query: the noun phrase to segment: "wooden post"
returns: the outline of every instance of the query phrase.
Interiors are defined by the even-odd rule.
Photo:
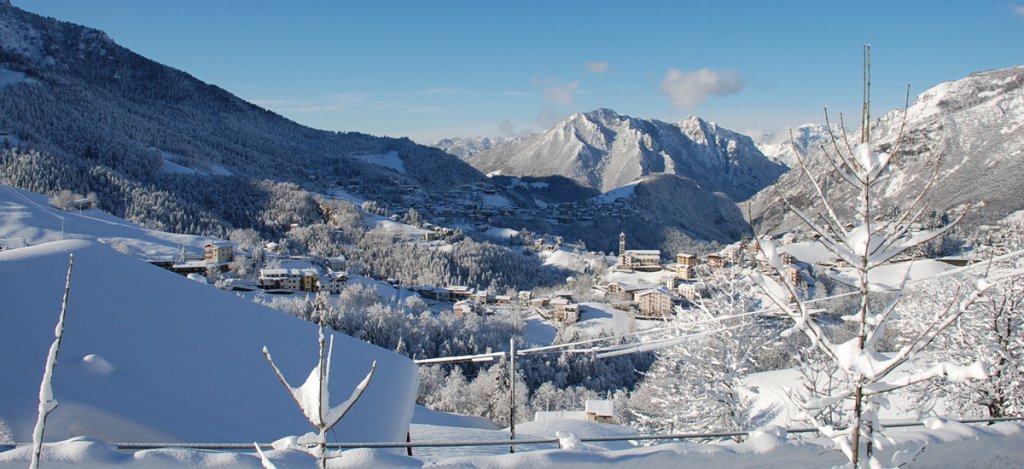
[[[515,370],[515,338],[510,338],[510,360],[509,358],[510,385],[510,441],[515,441],[515,435]],[[514,444],[510,444],[510,453],[515,453]]]

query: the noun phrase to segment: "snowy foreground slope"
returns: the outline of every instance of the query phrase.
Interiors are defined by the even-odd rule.
[[[310,428],[265,361],[260,350],[267,345],[291,382],[301,383],[316,362],[316,328],[311,324],[125,256],[105,244],[115,243],[138,257],[175,254],[181,247],[198,254],[207,238],[144,229],[98,210],[63,212],[47,205],[45,196],[0,185],[0,238],[14,249],[0,253],[0,358],[0,443],[30,440],[39,379],[58,313],[69,251],[77,253],[66,333],[54,381],[56,397],[60,404],[47,428],[48,440],[84,435],[110,441],[215,441],[222,442],[271,441],[286,435],[306,433]],[[373,360],[379,361],[375,380],[350,416],[370,426],[342,423],[336,432],[339,440],[375,440],[404,438],[412,412],[417,380],[415,366],[404,357],[340,334],[336,338],[332,387],[336,401],[343,399],[365,374]]]
[[[553,445],[545,445],[533,451],[520,446],[515,454],[479,455],[422,460],[383,450],[356,449],[344,452],[343,456],[330,462],[329,467],[372,467],[499,468],[544,467],[701,468],[714,467],[718,469],[745,468],[838,467],[847,460],[823,440],[798,440],[777,431],[767,431],[752,435],[748,441],[738,444],[669,443],[660,445],[614,451],[602,451],[585,448],[573,450],[548,449]],[[1024,457],[1024,428],[1018,424],[1003,423],[990,426],[973,426],[933,420],[927,429],[894,430],[890,432],[895,438],[893,445],[881,451],[889,453],[918,448],[927,443],[926,449],[904,467],[931,468],[1000,468],[1019,467]],[[46,467],[143,467],[148,468],[181,467],[232,467],[261,468],[259,460],[254,454],[170,449],[149,450],[130,453],[117,451],[99,442],[88,440],[72,440],[45,446]],[[306,455],[270,450],[266,454],[280,469],[312,467],[312,461]],[[28,447],[0,453],[0,468],[23,468],[28,460]]]
[[[18,442],[30,441],[43,362],[57,317],[69,252],[76,254],[65,336],[54,380],[55,397],[60,403],[47,425],[47,440],[86,436],[108,441],[173,441],[226,442],[273,441],[283,436],[306,433],[310,428],[265,361],[260,349],[267,344],[288,379],[300,383],[316,363],[316,326],[154,267],[91,240],[66,240],[0,252],[0,358],[0,433]],[[347,395],[377,359],[377,372],[366,394],[334,433],[339,440],[392,440],[404,438],[411,417],[417,382],[415,367],[409,359],[336,333],[331,391],[337,399]]]

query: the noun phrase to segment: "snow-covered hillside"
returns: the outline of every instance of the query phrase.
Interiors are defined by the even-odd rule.
[[[503,174],[531,176],[561,175],[574,179],[587,186],[606,191],[628,184],[646,175],[664,173],[691,178],[707,191],[726,193],[734,200],[744,200],[775,180],[787,168],[766,158],[749,138],[693,116],[674,124],[625,116],[608,109],[601,109],[590,112],[577,113],[543,133],[508,142],[470,154],[464,159],[485,172],[501,170]]]
[[[116,251],[99,241],[121,240],[135,249],[162,252],[180,243],[197,242],[201,239],[144,230],[94,210],[78,213],[56,212],[39,203],[41,197],[5,188],[0,189],[0,234],[7,240],[17,237],[30,246],[0,251],[0,358],[0,434],[19,443],[30,440],[45,355],[53,336],[70,252],[75,258],[66,329],[54,381],[54,394],[60,405],[50,417],[46,433],[48,441],[83,435],[110,441],[186,441],[229,442],[268,441],[309,431],[309,426],[262,356],[262,346],[268,346],[285,374],[292,382],[301,382],[316,363],[316,326],[225,292],[189,280]],[[412,413],[417,383],[415,366],[405,357],[336,333],[331,392],[345,397],[377,360],[377,372],[367,392],[335,431],[338,440],[391,440],[404,438]],[[59,216],[64,216],[65,240],[61,241]]]
[[[189,254],[200,254],[204,243],[209,242],[211,238],[162,232],[143,228],[96,209],[77,211],[63,211],[48,205],[47,198],[31,192],[0,184],[0,206],[4,207],[0,219],[0,238],[10,246],[35,245],[65,239],[95,239],[109,244],[113,244],[139,258],[178,254],[183,246]]]
[[[1024,138],[1024,66],[976,73],[959,80],[939,84],[920,94],[907,111],[903,145],[899,154],[895,155],[891,176],[886,183],[885,196],[896,205],[909,206],[912,199],[938,169],[938,178],[928,197],[929,207],[941,213],[952,210],[968,213],[968,224],[996,221],[1024,208],[1020,181],[1024,180],[1024,160],[1020,143]],[[791,211],[786,211],[772,190],[764,190],[752,199],[754,222],[766,230],[782,232],[800,224]],[[814,190],[799,171],[792,171],[781,177],[777,185],[786,197],[802,210],[815,200]],[[872,138],[882,150],[889,150],[894,145],[903,123],[903,110],[893,110],[873,123]],[[832,167],[816,145],[810,145],[806,161],[813,174],[835,178]],[[840,189],[827,182],[830,191]],[[851,133],[850,138],[856,140],[860,137]]]
[[[117,44],[102,31],[32,14],[11,5],[0,7],[0,131],[23,147],[12,154],[0,151],[0,179],[44,194],[66,189],[81,193],[96,192],[106,210],[142,223],[167,226],[178,232],[213,233],[225,226],[262,229],[251,214],[268,210],[274,199],[261,190],[251,192],[258,181],[287,182],[318,192],[354,182],[375,191],[375,200],[411,188],[445,190],[462,184],[486,181],[483,175],[456,157],[409,140],[343,132],[329,132],[302,126],[180,71],[148,59]],[[136,210],[131,206],[142,201],[145,210]],[[154,209],[157,198],[163,207]]]

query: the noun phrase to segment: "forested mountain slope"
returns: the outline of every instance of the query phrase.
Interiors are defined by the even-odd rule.
[[[0,143],[17,151],[4,152],[1,175],[7,182],[36,191],[53,192],[59,189],[98,193],[104,209],[169,230],[219,233],[232,226],[245,226],[274,201],[273,185],[258,181],[292,182],[313,190],[356,181],[363,185],[399,188],[413,186],[428,190],[484,180],[480,173],[451,155],[409,140],[323,131],[305,127],[247,102],[187,74],[145,58],[116,44],[101,31],[29,13],[7,4],[0,4]]]

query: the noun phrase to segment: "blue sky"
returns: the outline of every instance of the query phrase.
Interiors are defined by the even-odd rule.
[[[117,42],[141,54],[184,71],[299,122],[316,128],[410,137],[425,144],[446,136],[501,136],[536,131],[573,112],[606,107],[631,116],[677,121],[692,113],[738,131],[778,131],[807,122],[821,122],[822,107],[845,112],[854,123],[859,109],[862,43],[872,44],[874,115],[902,105],[907,82],[915,95],[934,85],[976,71],[1024,64],[1024,1],[687,1],[364,1],[241,1],[13,0],[14,4],[29,11],[102,29]]]

